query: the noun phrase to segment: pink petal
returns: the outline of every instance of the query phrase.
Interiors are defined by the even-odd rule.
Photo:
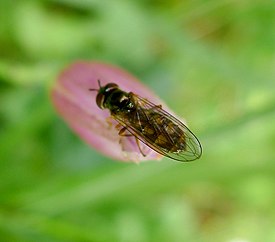
[[[127,92],[131,91],[151,101],[156,104],[162,104],[167,109],[161,100],[150,90],[129,73],[113,65],[96,62],[79,61],[72,64],[63,71],[54,85],[51,94],[54,105],[57,111],[72,129],[85,141],[92,147],[104,154],[118,160],[129,161],[156,160],[161,158],[162,156],[140,142],[140,147],[146,155],[145,157],[142,155],[133,137],[122,137],[117,134],[119,130],[115,127],[117,123],[110,120],[110,114],[108,110],[101,110],[96,104],[97,91],[89,91],[90,88],[98,89],[98,78],[103,86],[110,82],[118,84],[121,89]]]

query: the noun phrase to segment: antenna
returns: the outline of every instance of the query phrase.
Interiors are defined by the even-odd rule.
[[[99,79],[96,81],[98,81],[99,89],[89,89],[89,91],[99,91],[102,87]]]

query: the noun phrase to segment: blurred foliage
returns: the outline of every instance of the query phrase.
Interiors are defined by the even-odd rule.
[[[97,0],[75,1],[71,0],[13,1],[2,0],[0,4],[0,190],[0,241],[93,241],[97,242],[118,241],[125,242],[196,241],[275,241],[275,192],[274,188],[275,174],[275,95],[275,18],[273,1],[200,0],[186,1],[142,0],[138,1],[122,0],[111,1]],[[73,134],[54,112],[49,96],[49,87],[63,67],[77,59],[100,60],[118,65],[130,71],[146,83],[180,115],[186,118],[190,126],[202,141],[204,153],[200,160],[186,164],[182,164],[165,159],[161,162],[149,162],[138,165],[111,161],[88,147]]]

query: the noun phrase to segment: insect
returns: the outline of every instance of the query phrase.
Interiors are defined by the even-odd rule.
[[[102,87],[99,80],[98,81],[99,89],[88,89],[92,91],[97,91],[96,102],[99,108],[109,110],[112,118],[116,120],[122,127],[119,132],[119,135],[124,136],[134,136],[140,152],[145,156],[140,148],[139,141],[141,141],[155,151],[166,157],[176,160],[185,162],[194,160],[200,158],[202,151],[202,147],[196,136],[179,120],[164,110],[163,110],[161,105],[156,105],[132,92],[126,92],[120,89],[118,85],[114,83],[109,83]]]

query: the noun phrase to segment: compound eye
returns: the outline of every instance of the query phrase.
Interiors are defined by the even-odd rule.
[[[101,93],[98,93],[96,97],[96,102],[99,108],[104,109],[103,105],[104,103],[105,96]]]
[[[118,88],[118,85],[114,83],[110,83],[105,86],[105,91],[107,92],[113,89]]]

